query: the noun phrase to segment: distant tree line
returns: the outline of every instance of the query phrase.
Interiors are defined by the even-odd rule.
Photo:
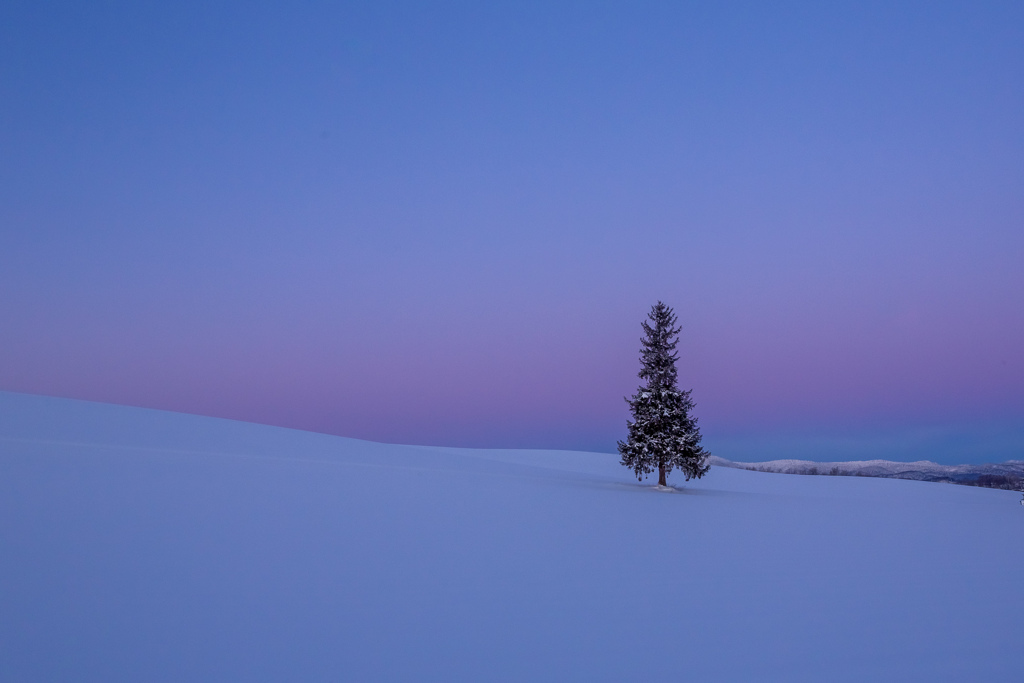
[[[845,476],[876,478],[888,478],[939,483],[948,483],[971,486],[1024,492],[1024,478],[1010,474],[989,474],[967,475],[959,477],[952,477],[937,475],[922,475],[908,472],[885,474],[877,474],[856,470],[845,470],[835,465],[827,470],[813,466],[806,469],[784,472],[788,474],[810,475]],[[743,463],[735,463],[736,467],[747,470],[768,473],[783,473],[767,465]]]

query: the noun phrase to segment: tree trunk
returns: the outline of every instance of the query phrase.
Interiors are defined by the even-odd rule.
[[[659,486],[667,486],[666,473],[666,468],[664,464],[659,464]]]

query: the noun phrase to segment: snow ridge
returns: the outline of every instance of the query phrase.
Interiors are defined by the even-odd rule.
[[[929,461],[903,462],[880,460],[837,462],[822,462],[788,459],[751,463],[731,461],[717,456],[710,456],[709,463],[713,465],[761,472],[810,475],[855,476],[905,479],[922,481],[939,482],[1012,490],[1024,490],[1024,461],[1013,460],[1002,463],[967,465],[942,465]]]

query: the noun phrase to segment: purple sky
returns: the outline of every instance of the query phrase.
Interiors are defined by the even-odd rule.
[[[950,461],[1024,459],[1024,6],[1017,3],[783,3],[670,3],[350,4],[10,3],[0,10],[0,388],[222,416],[386,441],[456,445],[612,449],[625,432],[625,395],[635,390],[640,321],[658,298],[674,306],[684,328],[679,378],[694,394],[707,445],[724,457],[882,457]]]

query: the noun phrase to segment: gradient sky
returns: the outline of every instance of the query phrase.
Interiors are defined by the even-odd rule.
[[[7,1],[0,5],[0,388],[213,415],[392,442],[505,447],[550,447],[612,451],[625,432],[625,395],[635,390],[641,320],[658,298],[675,307],[683,326],[679,378],[693,392],[706,442],[717,455],[754,460],[770,457],[931,459],[944,462],[1024,458],[1024,3],[1005,3],[571,3],[59,3]]]

